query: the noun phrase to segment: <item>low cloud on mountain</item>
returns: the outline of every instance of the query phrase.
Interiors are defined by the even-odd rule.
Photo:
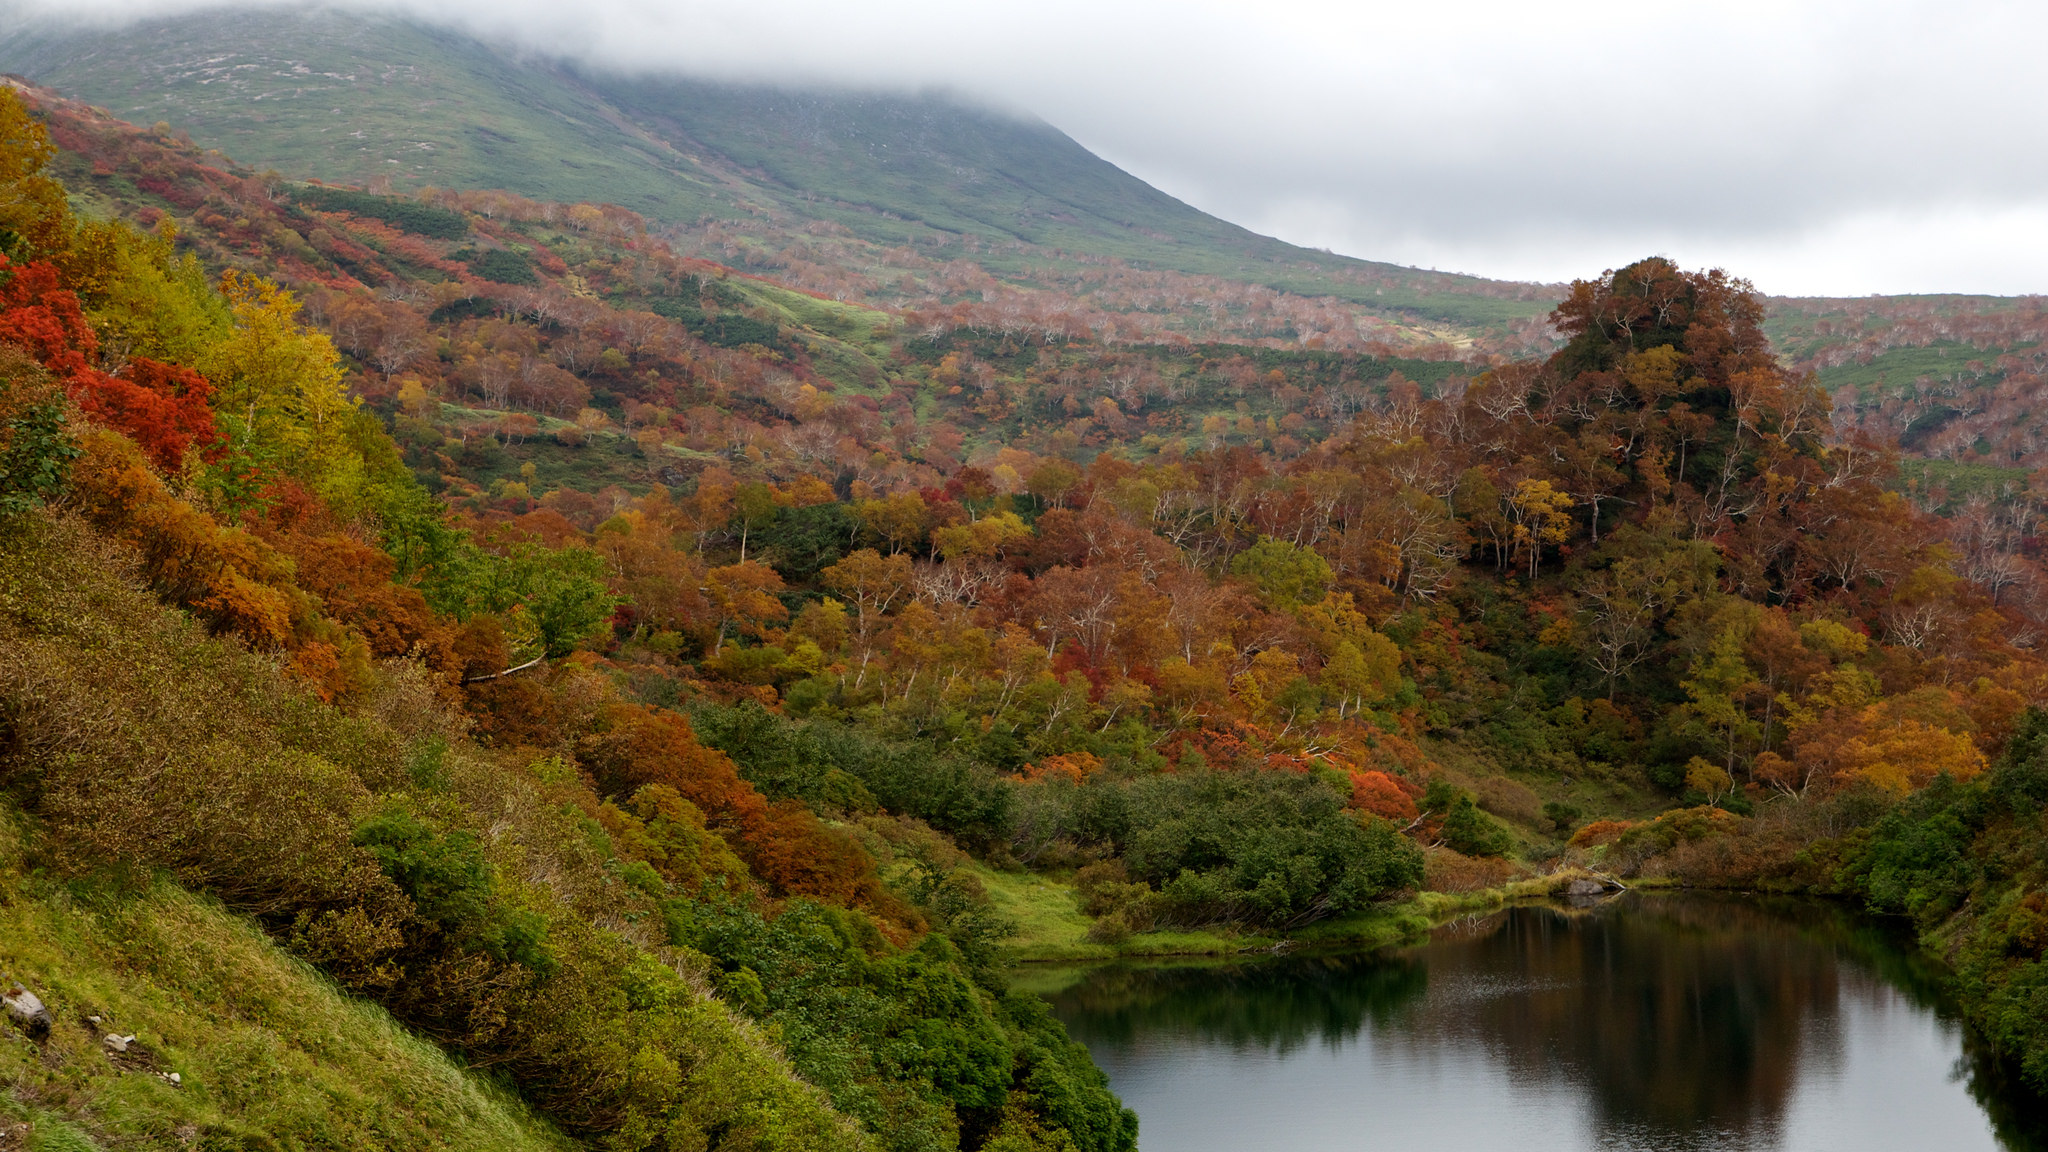
[[[1286,239],[1361,256],[1505,277],[1556,281],[1653,252],[1731,267],[1771,292],[1846,294],[1944,290],[2019,293],[2048,290],[2048,118],[2033,57],[2048,28],[2043,9],[2009,3],[1736,3],[1527,5],[1478,1],[1366,6],[1311,1],[944,4],[933,0],[740,6],[691,0],[590,0],[573,6],[526,0],[358,0],[346,8],[413,15],[546,52],[622,68],[792,83],[948,89],[1039,115],[1125,168],[1203,209]],[[177,0],[34,0],[16,10],[32,16],[120,20],[214,7]]]

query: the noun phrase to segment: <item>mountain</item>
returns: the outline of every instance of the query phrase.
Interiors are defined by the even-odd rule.
[[[20,25],[0,36],[0,67],[141,124],[161,122],[249,165],[331,182],[502,189],[543,200],[617,203],[661,223],[699,228],[716,223],[750,232],[767,225],[838,228],[881,249],[906,245],[959,250],[1000,277],[1044,261],[1073,267],[1082,258],[1245,281],[1297,295],[1335,297],[1372,311],[1462,329],[1496,329],[1547,314],[1556,289],[1414,270],[1299,248],[1204,214],[1114,167],[1051,126],[941,96],[809,91],[612,74],[545,60],[422,24],[330,14],[216,12],[109,29]]]
[[[544,201],[617,203],[648,217],[680,250],[820,294],[882,308],[926,310],[1011,292],[1073,299],[1134,321],[1143,339],[1174,332],[1192,341],[1406,348],[1442,341],[1448,351],[1520,354],[1548,347],[1542,320],[1556,289],[1423,272],[1296,248],[1198,212],[1095,157],[1052,126],[943,97],[807,91],[610,74],[526,56],[461,34],[400,21],[274,12],[199,15],[110,30],[20,26],[0,36],[0,64],[139,123],[159,122],[255,168],[381,188],[505,189]],[[2037,306],[2027,301],[1944,296],[1772,301],[1771,337],[1789,363],[1816,371],[1849,423],[1933,457],[2017,459],[2034,453],[2048,416]],[[1123,300],[1104,303],[1105,258],[1119,269],[1184,276],[1122,285]],[[1240,300],[1245,284],[1270,295]]]

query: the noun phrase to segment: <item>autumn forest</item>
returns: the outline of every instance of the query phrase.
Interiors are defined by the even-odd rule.
[[[24,85],[0,94],[0,932],[44,943],[7,958],[138,1022],[161,1075],[142,1086],[79,1055],[101,1041],[62,1017],[40,1053],[0,1051],[22,1107],[128,1148],[185,1132],[208,1147],[772,1148],[1116,1152],[1136,1148],[1137,1119],[1039,998],[1011,986],[1014,960],[1226,952],[1290,942],[1388,945],[1455,913],[1587,878],[1816,895],[1905,926],[1944,964],[1960,1012],[2030,1093],[2048,1093],[2048,609],[2037,307],[1767,300],[1735,274],[1650,259],[1523,295],[1554,309],[1456,334],[1433,322],[1211,275],[1017,253],[999,276],[971,233],[883,250],[824,225],[666,227],[613,204],[547,202],[496,190],[327,185],[246,168],[181,138]],[[164,956],[274,956],[260,1006]],[[1826,373],[1971,344],[1967,365],[1829,387]],[[368,1029],[296,1020],[319,1011],[378,1013],[387,1050],[310,1037]],[[273,1076],[276,1092],[182,1091],[169,1072],[203,1083]],[[133,970],[161,971],[151,993],[110,991]]]

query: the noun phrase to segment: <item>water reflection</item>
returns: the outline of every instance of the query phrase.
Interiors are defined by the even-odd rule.
[[[1055,1009],[1065,1018],[1085,1018],[1090,1041],[1123,1046],[1163,1031],[1188,1035],[1237,1050],[1260,1048],[1283,1056],[1312,1041],[1334,1044],[1354,1038],[1368,1022],[1384,1026],[1397,1019],[1428,987],[1427,967],[1417,959],[1399,956],[1361,958],[1332,956],[1295,958],[1240,966],[1201,964],[1103,968],[1055,998]]]
[[[1821,906],[1673,895],[1631,898],[1584,910],[1521,908],[1440,931],[1428,945],[1392,955],[1300,957],[1228,966],[1159,966],[1098,969],[1050,997],[1075,1036],[1090,1047],[1142,1119],[1144,1152],[1199,1152],[1228,1148],[1775,1149],[2034,1149],[2025,1114],[1941,1011],[1911,953]]]
[[[1420,1007],[1413,1029],[1423,1035],[1471,1035],[1491,1046],[1516,1080],[1563,1076],[1589,1089],[1602,1127],[1755,1135],[1780,1119],[1800,1065],[1826,1075],[1839,1063],[1839,1031],[1831,1026],[1840,993],[1834,959],[1747,907],[1688,903],[1658,914],[1564,916],[1541,910],[1517,910],[1480,938],[1431,950],[1431,975],[1461,995],[1432,998]]]

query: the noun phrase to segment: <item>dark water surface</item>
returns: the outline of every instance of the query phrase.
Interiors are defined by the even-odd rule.
[[[1364,956],[1296,956],[1255,963],[1129,966],[1024,973],[1018,983],[1042,992],[1141,1119],[1141,1152],[1362,1150],[1468,1152],[1784,1150],[1788,1152],[2040,1152],[2038,1105],[2008,1092],[1933,990],[1925,960],[1875,929],[1823,906],[1685,894],[1633,894],[1586,909],[1523,907],[1440,929],[1425,946]]]

